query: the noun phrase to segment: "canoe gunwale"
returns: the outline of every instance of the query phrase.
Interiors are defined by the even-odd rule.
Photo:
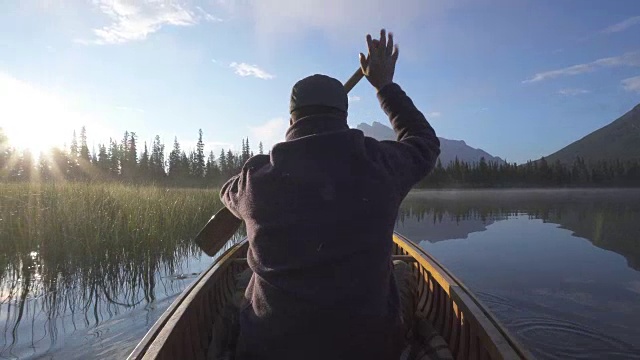
[[[402,235],[394,232],[393,239],[396,246],[415,258],[420,266],[429,273],[431,278],[437,282],[453,301],[452,308],[446,311],[456,313],[455,317],[462,313],[463,327],[474,326],[476,331],[481,338],[482,344],[486,345],[493,358],[516,359],[534,359],[533,355],[520,344],[479,300],[466,286],[432,256],[415,243]],[[450,333],[453,329],[448,329]]]
[[[147,358],[155,358],[162,349],[163,342],[158,343],[158,339],[164,338],[165,340],[169,337],[177,322],[191,304],[193,300],[203,288],[212,284],[213,277],[217,277],[220,273],[232,263],[232,259],[244,254],[244,247],[249,246],[246,238],[225,251],[212,263],[210,267],[198,276],[179,296],[167,309],[149,330],[143,338],[134,349],[127,359],[130,360],[135,360]]]

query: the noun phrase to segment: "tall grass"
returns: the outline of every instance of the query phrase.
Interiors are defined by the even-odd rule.
[[[138,187],[115,184],[98,185],[82,183],[48,184],[24,184],[0,184],[0,233],[4,241],[0,241],[0,251],[5,254],[47,250],[73,247],[75,251],[94,251],[96,246],[108,249],[123,246],[135,254],[148,250],[148,245],[152,244],[160,249],[169,249],[188,243],[188,239],[196,233],[206,220],[221,204],[216,191],[196,189],[168,189],[153,187]]]
[[[14,311],[0,322],[13,323],[13,329],[5,327],[5,332],[15,332],[22,317],[26,300],[32,298],[41,298],[42,310],[50,320],[64,313],[83,311],[96,317],[105,310],[111,311],[110,307],[129,307],[154,300],[156,276],[160,271],[172,273],[183,259],[201,253],[191,240],[212,214],[222,206],[217,191],[198,189],[168,189],[156,187],[141,187],[113,184],[67,183],[61,184],[15,183],[0,185],[0,304],[15,303]]]

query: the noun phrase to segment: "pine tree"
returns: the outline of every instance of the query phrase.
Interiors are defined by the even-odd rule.
[[[221,148],[221,152],[219,157],[218,166],[220,170],[220,171],[223,176],[227,174],[229,167],[226,157],[225,150]]]
[[[79,154],[81,161],[85,161],[90,162],[91,160],[87,143],[87,137],[86,130],[85,126],[82,126],[80,133],[80,138],[81,142]]]
[[[33,157],[31,153],[28,149],[26,149],[19,152],[16,157],[15,162],[12,167],[10,171],[10,176],[11,180],[16,181],[30,181],[32,178],[33,169],[34,169]]]
[[[104,144],[100,144],[102,145],[99,145],[99,149],[97,157],[97,166],[100,171],[103,175],[106,175],[110,173],[110,169],[111,165],[110,161],[110,157]]]
[[[131,179],[137,178],[138,161],[137,140],[137,136],[135,132],[131,132],[129,138],[127,145],[128,146],[127,153],[127,166],[130,180]]]
[[[125,130],[124,136],[119,146],[120,170],[120,175],[122,179],[128,179],[130,172],[129,163],[130,165],[129,144],[129,132]]]
[[[188,157],[187,155],[188,161],[188,172],[190,177],[196,178],[196,174],[198,170],[197,167],[198,167],[196,157],[196,152],[194,151],[190,151]]]
[[[236,170],[238,166],[238,162],[239,162],[237,158],[230,149],[227,151],[226,158],[228,168],[228,172],[225,174],[225,178],[229,178],[233,176],[233,175],[238,172]]]
[[[73,132],[71,145],[70,146],[70,157],[75,158],[77,158],[79,155],[79,151],[76,133],[75,129]]]
[[[76,133],[74,129],[68,157],[69,161],[68,166],[68,175],[70,179],[76,180],[80,178],[80,174],[79,157],[80,156]]]
[[[152,149],[152,153],[150,159],[150,166],[152,175],[154,180],[158,180],[162,179],[166,176],[164,154],[164,145],[161,141],[159,135],[156,135],[153,144]]]
[[[242,147],[240,159],[240,162],[244,164],[248,158],[248,140],[242,139]]]
[[[91,162],[93,165],[97,165],[97,154],[95,148],[95,146],[93,146],[91,157]]]
[[[54,148],[51,152],[51,167],[56,170],[65,180],[70,178],[69,170],[70,172],[70,160],[66,152],[58,148]]]
[[[142,155],[140,159],[138,176],[144,180],[146,180],[145,181],[149,179],[150,168],[149,163],[149,154],[146,140],[144,143],[144,149]]]
[[[216,183],[219,179],[220,175],[220,170],[216,162],[215,157],[213,151],[210,151],[206,164],[205,178],[208,184],[212,184]]]
[[[199,129],[199,136],[198,141],[196,146],[196,150],[194,162],[193,177],[200,178],[204,177],[205,171],[205,156],[204,151],[203,134],[202,129]]]
[[[261,156],[264,152],[263,151],[263,143],[261,142],[259,142],[259,153]]]
[[[173,149],[169,155],[169,163],[168,176],[174,180],[178,179],[182,177],[182,156],[181,158],[182,153],[180,145],[176,137],[175,136]]]
[[[116,141],[110,138],[110,146],[108,155],[109,159],[109,173],[115,178],[119,177],[120,173],[121,155],[119,147]]]
[[[190,163],[187,155],[184,150],[183,150],[180,156],[179,169],[179,177],[183,179],[187,178],[189,174]]]

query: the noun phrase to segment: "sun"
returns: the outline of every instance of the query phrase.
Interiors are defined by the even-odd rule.
[[[59,132],[59,130],[35,118],[22,122],[18,122],[11,124],[7,124],[3,129],[8,139],[9,146],[22,151],[28,150],[34,157],[38,157],[42,154],[48,154],[53,147],[62,147],[64,142],[64,137]],[[70,137],[67,133],[66,137]]]
[[[69,143],[73,130],[77,128],[76,117],[70,110],[68,103],[61,97],[1,73],[0,74],[0,99],[3,99],[3,104],[0,108],[0,127],[7,138],[9,145],[20,150],[28,150],[37,158],[41,153],[45,154],[53,147],[61,147],[65,142]]]

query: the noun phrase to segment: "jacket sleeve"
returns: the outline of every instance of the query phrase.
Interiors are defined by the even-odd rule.
[[[230,178],[222,187],[220,193],[220,198],[225,207],[227,207],[233,215],[242,220],[239,207],[239,199],[241,184],[240,184],[244,171],[243,172]]]
[[[382,153],[380,157],[385,167],[396,180],[400,190],[407,193],[413,186],[430,173],[434,167],[440,152],[440,142],[433,129],[425,117],[416,107],[412,101],[401,88],[398,84],[393,83],[386,86],[377,93],[378,99],[383,110],[388,116],[394,131],[397,137],[397,141],[381,141]]]
[[[220,198],[223,203],[231,212],[235,216],[240,219],[243,219],[243,211],[242,200],[245,195],[245,191],[249,176],[251,172],[269,163],[270,159],[269,155],[256,155],[248,160],[244,165],[240,174],[234,176],[223,185],[220,192]]]

